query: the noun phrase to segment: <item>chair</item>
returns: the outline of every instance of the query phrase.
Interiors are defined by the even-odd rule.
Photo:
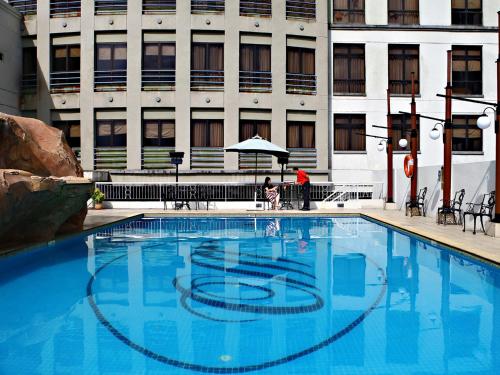
[[[293,189],[293,185],[282,184],[280,191],[281,195],[280,196],[280,210],[287,209],[287,210],[292,209],[293,209],[292,198]]]
[[[426,213],[425,206],[425,199],[427,191],[427,187],[423,187],[425,188],[420,189],[417,196],[416,202],[411,202],[413,201],[406,202],[406,210],[405,214],[407,217],[409,209],[410,211],[411,216],[413,216],[413,211],[410,209],[414,208],[417,208],[422,214],[425,218]]]
[[[458,213],[458,224],[461,224],[462,220],[462,207],[463,201],[465,194],[465,189],[461,189],[455,193],[453,200],[451,200],[448,207],[442,207],[438,208],[437,217],[437,223],[440,224],[440,218],[442,215],[442,221],[445,226],[447,223],[447,216],[451,214],[453,218],[455,224],[457,224],[456,215]]]
[[[475,203],[471,202],[467,203],[467,207],[463,214],[463,230],[465,233],[466,227],[466,216],[472,216],[474,221],[474,225],[473,234],[476,234],[476,221],[478,217],[480,218],[481,226],[484,233],[486,234],[485,230],[484,225],[483,217],[487,217],[492,220],[494,205],[495,207],[495,191],[483,195],[482,203]]]

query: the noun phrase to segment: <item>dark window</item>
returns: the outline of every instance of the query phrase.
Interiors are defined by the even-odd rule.
[[[216,87],[223,90],[224,82],[224,45],[221,43],[201,43],[197,42],[192,44],[191,65],[191,84],[192,88],[201,88],[205,86]]]
[[[240,0],[240,15],[245,16],[271,16],[272,10],[272,0]]]
[[[335,44],[333,48],[333,80],[334,88],[333,90],[335,94],[365,94],[365,56],[364,45]]]
[[[240,120],[240,135],[239,137],[240,141],[246,140],[258,135],[264,139],[271,141],[271,122],[266,120]]]
[[[473,46],[458,47],[454,46],[452,50],[453,59],[452,80],[453,93],[464,95],[482,95],[482,54],[481,47]]]
[[[365,24],[365,0],[333,0],[333,23],[350,24]]]
[[[419,23],[419,0],[388,0],[388,24],[413,25]]]
[[[101,43],[96,45],[96,57],[95,80],[96,85],[126,85],[127,54],[127,48],[126,43]]]
[[[287,148],[315,148],[315,122],[299,121],[287,121],[287,137],[286,135]]]
[[[462,152],[482,152],[482,136],[483,138],[482,130],[477,127],[477,116],[458,115],[460,116],[453,116],[453,142],[452,140],[453,151]]]
[[[482,25],[482,0],[452,0],[452,25]]]
[[[268,91],[272,88],[271,65],[271,46],[267,45],[263,45],[241,44],[240,49],[240,88],[243,91]]]
[[[172,120],[143,120],[143,146],[146,147],[154,146],[175,147],[175,122]]]
[[[67,142],[71,148],[78,148],[81,146],[80,123],[79,121],[55,121],[51,124],[55,127],[59,129],[63,132]]]
[[[57,45],[52,47],[52,72],[61,72],[80,71],[80,45]]]
[[[96,147],[122,147],[127,145],[127,126],[125,120],[96,120]]]
[[[287,92],[292,93],[296,92],[301,93],[306,93],[314,94],[316,90],[315,61],[315,49],[296,47],[287,47],[287,76],[286,80],[287,88]]]
[[[224,143],[223,120],[192,120],[191,129],[191,147],[223,147]]]
[[[391,94],[411,94],[411,73],[415,72],[415,87],[416,93],[419,93],[419,46],[403,45],[389,45],[389,86]]]
[[[353,114],[336,114],[334,117],[334,137],[335,151],[366,151],[366,140],[365,136],[366,122],[365,115]]]
[[[29,90],[33,89],[37,87],[37,51],[36,47],[27,47],[23,49],[22,74],[22,90]]]
[[[143,86],[162,86],[166,85],[171,86],[175,85],[175,69],[176,55],[175,43],[153,42],[144,43],[143,52]]]
[[[410,149],[411,135],[411,116],[403,114],[401,115],[392,115],[393,135],[393,147],[394,151],[402,151]],[[417,116],[417,149],[420,150],[420,126],[419,119]],[[408,142],[408,146],[404,149],[399,146],[399,141],[402,139],[406,139]]]

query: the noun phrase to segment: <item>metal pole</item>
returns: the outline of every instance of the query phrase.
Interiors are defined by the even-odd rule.
[[[498,162],[500,159],[500,128],[499,130],[500,122],[500,10],[498,13],[498,55],[496,63],[497,63],[497,95],[496,118],[495,122],[496,144],[496,150],[495,169],[496,173],[495,186],[496,195],[495,216],[493,219],[493,222],[500,223],[500,165]]]
[[[387,143],[387,203],[394,203],[393,194],[393,138],[392,119],[390,101],[390,91],[391,90],[387,89],[387,132],[388,136]]]
[[[418,183],[417,179],[418,173],[418,157],[417,153],[418,149],[418,141],[417,118],[416,110],[415,93],[415,74],[413,71],[411,74],[412,89],[411,112],[411,139],[410,143],[411,147],[411,155],[413,159],[414,164],[413,169],[413,174],[411,178],[411,192],[410,196],[411,206],[417,205],[417,189]]]
[[[452,52],[450,49],[447,53],[447,73],[446,100],[445,117],[443,138],[444,146],[444,157],[443,180],[443,208],[450,208],[451,192],[452,158],[452,97],[451,99],[452,91],[451,79],[452,71]]]

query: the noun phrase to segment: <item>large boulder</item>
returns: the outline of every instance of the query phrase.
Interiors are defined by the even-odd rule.
[[[39,242],[51,240],[64,229],[66,223],[79,212],[86,208],[86,203],[93,189],[93,185],[89,180],[79,177],[45,177],[37,176],[25,171],[6,169],[0,169],[0,248],[8,248],[22,244]]]

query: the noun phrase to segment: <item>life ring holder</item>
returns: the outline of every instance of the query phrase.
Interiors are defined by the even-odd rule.
[[[405,175],[409,178],[411,178],[413,176],[414,170],[414,160],[412,156],[410,155],[406,155],[404,159],[404,169]]]

